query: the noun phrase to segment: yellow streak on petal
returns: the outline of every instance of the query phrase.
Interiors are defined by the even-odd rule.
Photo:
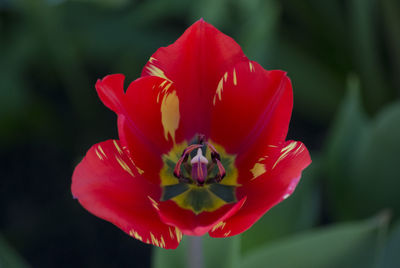
[[[263,156],[265,157],[260,157],[258,161],[258,162],[262,162],[262,161],[266,160],[266,158],[270,157],[268,156]]]
[[[273,170],[277,164],[288,155],[290,151],[294,149],[296,147],[297,143],[295,140],[294,142],[292,142],[281,150],[281,154],[282,153],[275,163],[274,164],[272,168]],[[296,151],[297,153],[297,150]]]
[[[231,230],[227,231],[229,232],[224,233],[224,236],[227,237],[231,232]]]
[[[172,83],[170,82],[167,84],[166,84],[163,90],[165,92],[167,92],[170,87],[171,87]]]
[[[144,173],[144,170],[141,169],[134,164],[134,165],[137,170],[137,171],[140,175]]]
[[[228,72],[225,72],[224,76],[224,80],[226,83],[228,76]]]
[[[133,237],[141,241],[143,241],[142,235],[141,237],[138,233],[137,231],[136,233],[136,231],[132,229],[133,230],[130,230],[129,234]]]
[[[129,167],[119,156],[115,155],[115,158],[121,167],[133,177],[134,177],[134,175],[132,171]]]
[[[146,68],[148,72],[148,74],[152,76],[156,76],[162,78],[163,78],[171,82],[171,80],[167,78],[164,72],[159,68],[152,64],[148,64],[148,66]],[[152,61],[149,62],[152,63]]]
[[[101,152],[105,159],[106,157],[107,159],[107,156],[100,145],[98,145],[98,148],[100,152]]]
[[[152,232],[150,232],[151,240],[152,244],[158,246],[159,246],[159,242],[155,236],[154,236]]]
[[[160,246],[161,248],[165,248],[165,244],[166,246],[164,239],[162,235],[161,236],[160,241],[161,239]]]
[[[150,244],[150,243],[149,239],[146,239],[146,243],[149,244]]]
[[[237,77],[235,68],[234,67],[233,74],[233,83],[236,87],[237,83]]]
[[[153,199],[149,196],[147,196],[148,198],[151,202],[153,206],[156,210],[159,210],[158,203]]]
[[[252,169],[250,170],[253,175],[253,178],[250,180],[253,180],[265,173],[266,171],[265,165],[261,163],[255,163]]]
[[[123,152],[116,141],[117,140],[113,140],[114,145],[119,153],[119,154],[123,155]]]
[[[182,234],[180,230],[176,227],[175,228],[175,232],[178,243],[181,241],[183,235]]]
[[[214,226],[213,227],[211,231],[213,232],[219,228],[222,230],[225,226],[226,224],[226,222],[222,221],[218,223]]]
[[[158,59],[153,58],[155,57],[150,57],[149,62],[152,63]]]
[[[169,81],[165,80],[158,86],[160,87],[162,87]]]
[[[144,173],[144,171],[137,166],[134,162],[133,160],[129,155],[130,153],[128,149],[125,149],[125,151],[126,151],[128,155],[127,155],[129,159],[132,164],[136,169],[137,171],[140,175]]]
[[[174,239],[175,237],[171,229],[171,227],[167,228],[169,229],[169,232],[171,239]]]
[[[254,66],[250,60],[249,63],[249,68],[251,72],[254,72],[255,70]]]
[[[103,160],[103,157],[102,156],[96,148],[95,151],[95,152],[99,159],[102,160]]]
[[[222,96],[223,86],[224,78],[222,77],[219,82],[216,90],[216,93],[213,100],[213,105],[215,105],[216,101],[216,97],[217,95],[219,100],[223,99],[222,98]]]
[[[173,141],[175,144],[175,131],[178,129],[180,117],[179,106],[179,100],[176,94],[176,91],[173,91],[172,93],[164,95],[161,105],[161,119],[164,130],[164,135],[166,140],[168,140],[168,134],[171,135]]]

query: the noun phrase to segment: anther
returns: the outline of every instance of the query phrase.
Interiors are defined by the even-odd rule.
[[[187,147],[183,152],[181,157],[178,161],[174,169],[174,176],[181,182],[186,182],[191,180],[183,177],[181,173],[181,165],[187,161],[190,153],[194,150],[203,146],[203,145],[198,144],[194,144]]]
[[[225,177],[226,173],[224,166],[222,164],[220,156],[218,152],[214,146],[206,141],[205,135],[199,135],[198,140],[199,144],[193,144],[189,146],[183,151],[181,156],[175,166],[173,173],[176,178],[182,183],[195,183],[199,186],[203,186],[205,182],[206,183],[218,183]],[[210,165],[207,158],[203,154],[203,147],[210,149],[210,153],[212,162]],[[214,176],[212,178],[208,178],[208,171],[213,170],[211,169],[216,165],[218,169],[218,173]],[[182,165],[186,168],[186,172],[191,174],[191,178],[186,177],[181,173],[181,169]],[[197,149],[197,153],[194,157],[193,155],[189,165],[188,160],[190,153]]]

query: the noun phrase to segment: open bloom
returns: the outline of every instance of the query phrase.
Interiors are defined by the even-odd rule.
[[[268,71],[246,57],[237,43],[201,19],[193,25],[172,45],[158,49],[145,66],[141,77],[130,84],[124,92],[124,76],[120,74],[110,75],[96,82],[96,89],[102,102],[118,115],[119,140],[110,140],[93,145],[75,170],[72,179],[72,193],[87,210],[99,217],[111,222],[136,239],[164,248],[177,248],[183,234],[200,236],[208,232],[211,237],[226,237],[236,235],[251,227],[265,212],[291,194],[299,181],[302,171],[311,161],[306,147],[299,141],[285,141],[292,110],[292,85],[285,72],[276,70]]]

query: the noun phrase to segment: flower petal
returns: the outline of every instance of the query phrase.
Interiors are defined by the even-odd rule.
[[[162,222],[157,214],[158,204],[155,200],[158,200],[161,193],[160,187],[150,183],[140,176],[135,164],[122,148],[118,140],[109,140],[95,145],[90,149],[85,157],[76,168],[73,175],[71,189],[74,197],[78,199],[82,206],[95,215],[114,224],[135,238],[144,242],[165,248],[176,248],[180,242],[181,236],[176,235],[179,231],[172,227]],[[173,230],[175,235],[170,235]]]
[[[209,234],[213,237],[224,237],[228,231],[230,236],[238,234],[248,229],[263,215],[272,207],[288,197],[294,190],[300,179],[302,170],[308,166],[311,162],[309,154],[306,148],[301,142],[293,141],[288,141],[279,147],[271,147],[266,149],[267,153],[265,157],[254,163],[254,169],[250,172],[252,179],[250,182],[237,189],[238,193],[238,197],[246,195],[247,200],[242,209],[234,215],[221,223],[218,224],[219,228],[213,229]]]
[[[129,85],[126,93],[124,93],[123,86],[124,77],[121,75],[110,75],[97,82],[96,87],[100,97],[104,103],[118,114],[118,124],[119,134],[122,145],[130,150],[130,155],[142,172],[145,178],[158,184],[159,182],[159,171],[162,166],[162,162],[161,155],[169,151],[175,142],[183,139],[179,129],[181,124],[180,113],[180,101],[177,96],[175,88],[171,82],[159,77],[144,77],[136,80]]]
[[[177,90],[177,95],[182,101],[182,121],[192,124],[185,129],[185,136],[188,140],[192,139],[195,134],[200,133],[208,136],[210,127],[208,120],[210,116],[212,105],[212,98],[214,94],[220,78],[228,68],[238,62],[247,60],[240,47],[233,39],[225,35],[209,24],[200,19],[186,30],[182,36],[172,45],[158,49],[143,69],[142,76],[158,76],[169,80],[173,82]]]
[[[264,147],[268,144],[277,144],[284,141],[286,137],[292,109],[293,101],[291,84],[285,72],[281,71],[266,71],[258,64],[251,61],[239,63],[225,73],[220,79],[220,85],[216,88],[213,101],[215,106],[212,115],[212,130],[210,138],[215,142],[222,145],[229,153],[237,154],[237,164],[243,159],[249,158],[249,155],[254,155],[253,149],[257,150]]]
[[[99,79],[96,83],[96,90],[100,98],[105,105],[110,109],[117,113],[121,112],[123,105],[122,101],[124,93],[124,80],[125,76],[121,74],[112,74],[114,75],[109,75],[105,77],[101,80]]]
[[[186,210],[181,208],[174,202],[170,200],[164,202],[160,202],[159,207],[159,214],[162,221],[168,224],[175,226],[181,230],[183,234],[188,235],[192,235],[199,236],[203,235],[212,229],[215,224],[228,218],[235,214],[245,203],[247,197],[243,197],[240,201],[234,204],[227,204],[215,211],[211,212],[203,212],[197,215],[190,210]]]

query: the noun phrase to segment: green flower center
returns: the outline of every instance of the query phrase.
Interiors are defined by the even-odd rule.
[[[234,165],[236,156],[227,154],[223,147],[214,143],[210,140],[206,141],[197,137],[194,141],[189,144],[186,141],[180,144],[174,146],[168,154],[163,155],[163,159],[164,165],[160,172],[161,182],[161,186],[163,190],[161,201],[172,200],[179,206],[184,209],[189,209],[198,214],[204,211],[211,212],[216,210],[226,204],[237,202],[236,196],[236,192],[238,172]]]

